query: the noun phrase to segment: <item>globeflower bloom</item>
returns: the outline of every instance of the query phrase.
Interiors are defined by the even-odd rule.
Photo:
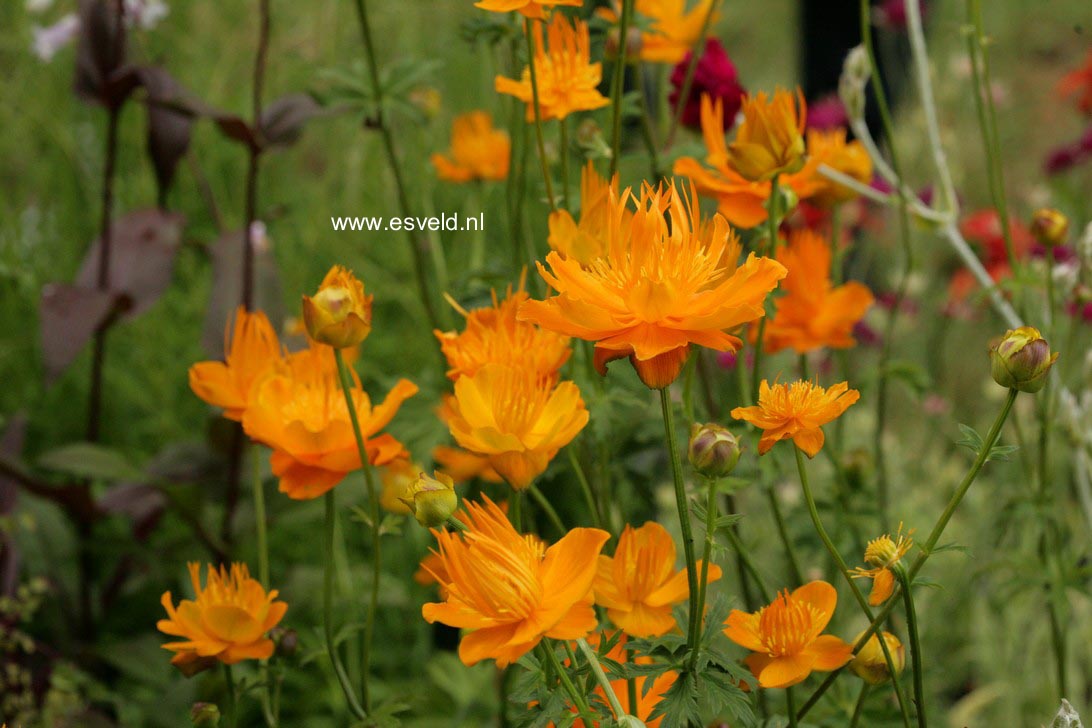
[[[826,389],[810,381],[797,381],[790,384],[775,384],[772,388],[764,378],[760,385],[758,406],[738,407],[731,411],[732,418],[747,421],[763,430],[759,443],[759,454],[765,454],[780,440],[789,439],[811,458],[821,450],[825,439],[821,426],[837,418],[859,399],[859,392],[848,388],[848,384],[843,382]]]
[[[518,533],[498,506],[486,497],[483,504],[467,503],[465,510],[466,531],[461,534],[445,530],[435,530],[441,567],[433,571],[444,595],[444,602],[423,604],[422,613],[426,620],[468,630],[459,645],[459,655],[464,664],[471,665],[486,659],[494,659],[498,667],[504,668],[534,648],[544,637],[572,640],[584,637],[598,625],[592,602],[592,587],[598,555],[610,534],[599,529],[575,528],[548,549],[537,537]]]
[[[872,160],[862,144],[858,140],[846,141],[846,132],[844,127],[826,130],[808,129],[806,147],[809,158],[846,175],[867,186],[871,183],[873,172]],[[858,198],[858,193],[849,187],[828,179],[819,174],[816,179],[819,188],[808,200],[821,207],[829,207]]]
[[[765,222],[768,216],[766,205],[772,189],[771,181],[753,181],[746,178],[731,165],[725,137],[724,102],[703,94],[701,102],[701,126],[707,154],[703,163],[692,157],[681,157],[675,161],[673,171],[675,175],[690,178],[700,195],[717,199],[718,211],[733,225],[744,228],[753,228]],[[800,201],[807,199],[824,185],[816,173],[819,161],[808,159],[797,173],[779,175],[779,186],[790,189]]]
[[[492,117],[488,112],[477,110],[458,116],[453,121],[449,155],[435,153],[430,157],[440,179],[458,183],[476,180],[505,180],[509,171],[511,144],[508,135],[505,131],[493,128]]]
[[[589,161],[582,171],[581,188],[580,221],[576,222],[569,211],[560,208],[550,213],[548,243],[551,249],[586,266],[596,259],[604,256],[616,240],[620,239],[632,219],[632,211],[626,207],[631,194],[628,188],[619,193],[617,173],[609,183],[597,173],[593,162]]]
[[[676,549],[673,539],[663,526],[654,522],[648,522],[638,528],[627,525],[620,537],[614,557],[600,555],[594,589],[596,603],[606,608],[612,623],[627,634],[636,637],[658,637],[676,627],[676,622],[672,613],[672,606],[688,599],[689,592],[686,569],[675,569]],[[721,578],[721,568],[711,563],[708,569],[708,583]],[[700,575],[701,564],[699,560],[697,567]]]
[[[677,64],[701,41],[703,26],[714,0],[701,0],[687,12],[685,0],[636,0],[634,11],[646,20],[640,35],[640,59],[647,62]],[[617,24],[620,16],[620,8],[615,4],[611,7],[600,10],[599,16]],[[713,28],[720,16],[715,11],[709,21],[709,28]]]
[[[282,350],[275,331],[264,313],[260,311],[250,312],[241,306],[236,310],[233,324],[229,322],[225,330],[225,362],[205,361],[194,364],[189,371],[189,384],[195,394],[210,405],[223,408],[225,418],[240,422],[250,401],[254,387],[266,374],[282,363]]]
[[[814,581],[789,593],[786,589],[770,604],[753,613],[734,610],[729,614],[724,632],[732,641],[753,652],[744,660],[763,688],[785,688],[800,683],[814,671],[829,671],[839,669],[853,657],[852,646],[835,636],[822,634],[834,613],[837,600],[837,592],[828,582]]]
[[[274,642],[265,635],[283,619],[287,607],[285,602],[276,600],[277,590],[266,591],[261,583],[250,577],[246,564],[234,563],[229,570],[222,565],[218,570],[208,565],[206,586],[201,586],[199,563],[189,563],[188,567],[195,598],[191,600],[183,599],[175,608],[170,591],[162,595],[161,602],[169,618],[158,621],[157,628],[166,634],[183,638],[179,641],[165,643],[162,647],[175,653],[171,662],[187,674],[194,674],[214,659],[229,665],[247,659],[268,659],[274,652]]]
[[[531,300],[522,305],[519,316],[554,331],[595,342],[595,365],[600,374],[605,374],[607,362],[628,356],[642,381],[651,388],[664,388],[677,378],[693,343],[720,351],[740,349],[740,339],[726,332],[764,314],[763,300],[785,275],[785,268],[774,260],[750,255],[742,265],[736,265],[742,247],[724,218],[718,215],[703,224],[695,197],[680,195],[673,184],[668,189],[645,188],[628,230],[605,254],[586,267],[553,251],[545,258],[550,272],[541,264],[537,265],[543,278],[557,294],[543,301]]]
[[[806,118],[806,103],[799,89],[795,98],[788,91],[778,88],[772,97],[761,91],[755,95],[744,97],[742,105],[743,120],[737,131],[735,141],[728,146],[728,162],[739,174],[749,181],[767,181],[781,174],[798,172],[804,165],[805,141],[803,135]]]
[[[830,245],[820,234],[807,229],[792,232],[788,245],[779,249],[776,257],[789,271],[780,287],[788,293],[775,300],[775,315],[768,321],[764,334],[765,351],[774,352],[789,348],[800,354],[823,348],[847,348],[856,345],[852,330],[875,300],[866,285],[853,281],[833,287],[830,276],[832,254]]]
[[[516,490],[524,490],[543,472],[559,450],[570,442],[587,424],[589,417],[577,385],[570,381],[556,383],[536,377],[533,371],[492,364],[484,367],[472,376],[465,376],[456,381],[448,427],[458,444],[471,452],[487,456],[492,467]]]
[[[547,11],[555,7],[565,6],[580,7],[583,0],[481,0],[474,5],[480,9],[502,13],[516,11],[525,17],[539,19],[544,18]]]
[[[273,449],[271,460],[272,472],[280,478],[279,490],[294,499],[309,499],[318,497],[338,484],[346,475],[362,466],[347,407],[329,351],[319,345],[289,357],[287,371],[267,377],[258,388],[243,419],[243,428],[248,435]],[[409,456],[402,444],[389,434],[380,432],[392,419],[403,402],[418,391],[417,386],[405,379],[399,380],[383,402],[374,406],[352,371],[353,385],[351,395],[364,438],[369,461],[376,466]]]
[[[1059,82],[1057,88],[1059,94],[1062,98],[1075,97],[1077,108],[1086,115],[1092,115],[1092,49],[1087,54],[1084,64],[1066,74]]]
[[[912,530],[903,536],[901,523],[894,539],[887,533],[867,543],[864,560],[871,568],[858,567],[851,572],[855,578],[871,578],[873,582],[869,598],[870,605],[879,606],[890,598],[894,590],[896,579],[894,569],[899,566],[903,557],[909,552],[913,545]]]
[[[557,13],[551,18],[547,32],[547,44],[543,43],[542,24],[536,24],[534,29],[535,45],[534,61],[538,91],[540,116],[542,120],[563,119],[573,112],[599,109],[611,102],[597,90],[601,80],[601,63],[591,63],[588,25],[575,18],[571,24],[563,14]],[[518,81],[501,76],[495,78],[495,91],[514,96],[527,104],[526,119],[532,122],[535,117],[530,68],[526,67]]]
[[[372,309],[372,296],[365,295],[363,283],[345,268],[335,265],[327,273],[314,297],[303,295],[302,310],[306,330],[313,341],[341,349],[355,346],[361,343],[371,331]]]
[[[701,100],[704,95],[721,103],[725,122],[732,124],[740,109],[745,90],[739,81],[736,68],[719,40],[711,37],[706,40],[704,50],[695,68],[689,93],[684,103],[681,121],[685,127],[701,129]],[[691,60],[691,52],[688,52],[674,68],[670,77],[672,88],[669,98],[672,107],[677,106]]]

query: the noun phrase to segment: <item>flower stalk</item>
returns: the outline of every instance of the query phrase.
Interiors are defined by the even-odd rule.
[[[895,569],[896,576],[902,588],[902,594],[907,622],[907,630],[909,634],[914,677],[913,679],[918,728],[927,728],[927,715],[926,711],[923,666],[923,657],[921,653],[918,622],[911,586],[904,568],[899,564]],[[879,642],[883,646],[887,640],[880,638]]]
[[[552,212],[557,209],[548,161],[546,156],[539,97],[539,90],[536,66],[536,48],[532,31],[532,20],[525,17],[523,22],[528,54],[528,64],[532,93],[532,107],[537,147],[549,206]]]

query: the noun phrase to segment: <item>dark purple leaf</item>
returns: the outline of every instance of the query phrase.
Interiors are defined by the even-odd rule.
[[[39,315],[42,354],[47,383],[55,380],[71,363],[91,338],[95,331],[107,320],[113,308],[115,298],[113,294],[82,286],[66,284],[47,284],[42,291]]]
[[[114,3],[107,0],[80,0],[79,12],[80,28],[77,43],[75,89],[78,96],[91,103],[108,105],[108,83],[115,71],[121,67],[124,59],[124,37],[118,38],[118,25]]]
[[[173,77],[163,69],[155,67],[141,68],[141,79],[147,93],[147,147],[156,175],[160,201],[165,200],[179,161],[185,154],[189,146],[194,119],[193,115],[176,109],[167,102],[183,97],[183,89]]]
[[[263,110],[259,124],[262,139],[267,147],[288,146],[298,140],[306,123],[322,109],[310,95],[300,93],[286,96],[276,100]]]
[[[243,235],[241,230],[222,234],[210,248],[213,273],[211,296],[206,314],[202,337],[202,344],[212,359],[222,358],[225,326],[241,303],[242,287],[242,275]],[[264,233],[259,231],[254,245],[254,296],[252,309],[264,311],[277,330],[283,317],[282,294],[276,262]]]
[[[225,136],[241,143],[252,149],[259,149],[259,143],[254,131],[241,117],[235,115],[220,114],[212,116],[218,127]]]
[[[137,316],[153,304],[169,286],[172,277],[175,257],[180,244],[184,218],[181,214],[152,209],[131,212],[116,219],[112,227],[109,263],[108,288],[116,294],[124,305],[125,316],[129,318]],[[96,286],[99,266],[100,242],[96,240],[89,248],[77,277],[77,284],[87,288]]]
[[[129,483],[111,486],[98,498],[98,507],[104,513],[125,516],[132,521],[133,537],[139,541],[144,541],[155,527],[163,514],[167,501],[162,492],[154,486],[140,483]]]

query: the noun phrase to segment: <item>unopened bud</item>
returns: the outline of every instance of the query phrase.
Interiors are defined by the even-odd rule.
[[[1004,387],[1030,393],[1039,392],[1045,385],[1048,373],[1059,353],[1051,353],[1050,346],[1037,329],[1027,326],[1008,331],[990,350],[991,375],[998,384]]]
[[[871,685],[877,685],[887,682],[891,676],[889,667],[877,634],[873,634],[849,664],[850,671]],[[897,675],[901,674],[905,663],[905,650],[900,640],[894,635],[889,632],[883,632],[883,638],[892,659],[892,664]],[[861,632],[855,639],[855,643],[860,640],[865,632]]]
[[[1067,217],[1058,210],[1050,208],[1040,208],[1033,213],[1031,224],[1031,231],[1037,241],[1045,247],[1050,248],[1064,245],[1068,237],[1069,222]]]
[[[437,470],[432,478],[422,472],[416,481],[409,488],[406,495],[400,499],[410,508],[420,525],[431,528],[441,526],[452,517],[458,505],[458,498],[455,492],[452,478]]]
[[[694,424],[691,431],[688,449],[688,458],[695,470],[706,477],[714,478],[723,477],[732,471],[738,462],[741,454],[741,449],[738,439],[726,428],[715,423],[703,424]]]
[[[217,705],[212,703],[198,702],[192,705],[190,713],[191,726],[201,726],[207,728],[216,728],[220,723],[221,714]]]

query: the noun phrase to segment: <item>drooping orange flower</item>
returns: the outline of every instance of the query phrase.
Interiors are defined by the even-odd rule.
[[[677,679],[677,672],[667,671],[656,676],[646,692],[646,682],[649,678],[642,676],[634,678],[633,690],[635,690],[636,710],[633,715],[643,722],[646,728],[659,728],[665,716],[661,716],[650,720],[651,714]],[[624,634],[607,653],[606,658],[623,665],[631,661],[629,652],[626,648],[626,638]],[[631,704],[628,684],[626,679],[610,680],[610,687],[624,709],[628,710]],[[653,662],[652,658],[645,656],[632,658],[632,664],[647,665]],[[602,686],[597,686],[595,692],[606,704],[607,698]],[[587,724],[578,717],[573,723],[573,728],[587,728]],[[598,640],[589,638],[589,643],[598,648]],[[589,637],[599,637],[597,633]]]
[[[764,378],[760,385],[758,406],[733,408],[730,415],[735,419],[747,421],[763,430],[759,443],[759,455],[769,451],[778,441],[791,438],[797,446],[811,458],[821,450],[825,439],[821,426],[837,418],[859,399],[859,392],[848,388],[848,384],[843,382],[826,389],[811,381],[797,381],[790,384],[775,384],[772,388]]]
[[[813,671],[830,671],[840,668],[851,659],[853,646],[835,636],[822,634],[834,613],[837,600],[837,592],[828,582],[814,581],[795,589],[791,594],[785,590],[770,604],[753,613],[734,610],[729,614],[724,632],[731,640],[753,652],[744,660],[763,688],[785,688],[802,682]]]
[[[315,295],[302,297],[302,313],[307,332],[311,340],[337,348],[351,348],[361,343],[370,334],[372,317],[372,296],[365,294],[363,283],[346,268],[336,265],[328,271]]]
[[[229,665],[247,659],[267,659],[273,654],[274,644],[266,635],[283,617],[287,609],[286,602],[276,600],[278,590],[266,591],[262,584],[250,577],[246,564],[234,563],[231,568],[207,566],[207,584],[202,588],[199,563],[189,563],[188,567],[195,596],[194,600],[182,599],[176,610],[170,591],[162,595],[161,602],[169,618],[159,621],[157,627],[160,631],[184,639],[164,644],[163,648],[176,653],[170,662],[188,674],[200,669],[202,664],[214,659]]]
[[[210,405],[223,408],[225,417],[236,422],[241,420],[251,398],[255,385],[271,370],[281,365],[282,351],[276,333],[265,314],[260,311],[251,313],[241,306],[236,310],[233,323],[229,322],[225,330],[225,362],[205,361],[194,364],[189,371],[189,384],[195,394]]]
[[[329,349],[316,345],[289,357],[287,371],[269,376],[260,384],[243,419],[243,427],[248,435],[272,448],[271,462],[273,473],[281,479],[279,489],[293,499],[313,499],[337,485],[347,474],[362,467],[348,411]],[[418,391],[417,386],[405,379],[399,380],[383,402],[375,406],[361,387],[358,376],[352,371],[353,386],[352,397],[363,435],[369,460],[374,465],[382,465],[408,455],[402,444],[389,434],[380,432],[392,419],[403,402]]]
[[[434,331],[449,366],[447,376],[453,381],[463,376],[472,376],[483,366],[493,363],[525,369],[544,379],[556,381],[560,369],[572,354],[568,337],[536,326],[517,317],[520,307],[528,298],[521,281],[519,289],[514,291],[509,288],[505,299],[499,302],[493,291],[492,306],[462,312],[467,322],[462,333]]]
[[[477,110],[456,117],[453,122],[449,155],[435,153],[430,157],[440,179],[457,183],[475,180],[502,180],[506,178],[509,170],[511,145],[507,132],[493,128],[492,118],[488,112]]]
[[[863,145],[858,140],[846,141],[846,129],[839,127],[826,130],[808,129],[806,137],[806,146],[809,159],[819,164],[825,165],[852,178],[865,185],[870,184],[873,172],[872,160]],[[814,204],[824,207],[830,207],[856,198],[858,193],[846,186],[828,179],[819,174],[814,178],[819,189],[808,199]]]
[[[471,376],[462,376],[456,382],[448,427],[456,441],[469,451],[488,457],[493,468],[516,490],[525,489],[542,473],[559,450],[570,442],[587,424],[589,417],[577,385],[570,381],[556,383],[539,377],[531,370],[489,363]]]
[[[545,17],[548,11],[556,7],[568,6],[575,7],[581,7],[582,0],[479,0],[474,6],[485,10],[502,13],[516,11],[526,17],[540,19]]]
[[[676,569],[676,547],[671,536],[663,526],[654,522],[648,522],[636,529],[627,525],[620,537],[614,557],[600,555],[594,589],[596,603],[606,608],[612,623],[627,634],[636,637],[660,636],[676,627],[676,622],[672,614],[672,607],[688,598],[689,592],[686,569]],[[721,570],[716,564],[709,564],[708,582],[720,579]],[[699,560],[697,568],[700,576],[701,564]]]
[[[562,13],[555,13],[551,19],[547,31],[547,45],[543,43],[542,25],[537,23],[534,28],[535,48],[534,60],[541,120],[562,119],[574,112],[599,109],[611,102],[597,90],[601,80],[601,63],[590,62],[590,42],[587,24],[575,18],[571,23]],[[497,92],[514,96],[527,104],[526,120],[534,121],[534,104],[529,66],[518,81],[497,75],[494,88]]]
[[[1057,87],[1059,95],[1064,98],[1075,97],[1078,109],[1086,115],[1092,115],[1092,50],[1089,50],[1083,65],[1074,69],[1061,78]]]
[[[551,330],[595,342],[595,365],[603,375],[608,361],[628,356],[643,382],[651,388],[664,388],[679,375],[692,343],[721,351],[737,351],[741,340],[726,332],[764,314],[763,300],[785,275],[784,267],[772,259],[749,256],[744,264],[737,267],[741,246],[724,218],[718,215],[703,225],[694,195],[683,196],[673,184],[668,189],[645,188],[628,230],[605,254],[586,267],[553,251],[546,258],[550,271],[539,263],[540,275],[557,294],[542,301],[528,301],[521,306],[520,317]]]
[[[890,598],[894,590],[896,578],[893,570],[899,565],[902,559],[913,547],[912,530],[903,535],[901,522],[894,540],[888,533],[868,542],[863,559],[871,568],[858,567],[851,572],[855,578],[871,578],[873,582],[868,602],[873,606],[879,606]]]
[[[866,285],[853,281],[833,287],[830,276],[832,254],[830,245],[820,234],[808,229],[799,229],[790,235],[789,243],[778,250],[776,258],[788,269],[788,274],[780,286],[787,294],[775,300],[775,314],[767,323],[764,338],[766,352],[776,352],[789,347],[799,353],[806,353],[823,347],[846,348],[854,346],[853,328],[875,300]]]
[[[704,165],[693,157],[681,157],[676,160],[673,170],[675,175],[689,177],[701,195],[717,199],[718,210],[731,224],[745,228],[753,228],[765,222],[768,216],[766,206],[772,187],[770,181],[750,181],[731,166],[724,132],[723,101],[703,95],[701,103],[701,123],[707,154]],[[822,183],[817,174],[818,160],[808,159],[798,172],[779,175],[779,184],[792,190],[799,200],[804,200],[822,189]]]
[[[569,640],[585,637],[597,624],[592,601],[592,587],[598,554],[610,535],[599,529],[575,528],[548,549],[535,537],[518,534],[497,505],[486,497],[484,504],[466,504],[466,532],[460,534],[444,530],[434,530],[444,573],[433,572],[446,594],[444,602],[424,604],[422,611],[425,620],[470,630],[459,645],[459,657],[467,666],[491,658],[502,668],[524,656],[545,637]]]
[[[700,0],[687,12],[685,0],[637,0],[633,8],[643,19],[639,58],[645,62],[676,64],[683,60],[687,53],[698,44],[713,0]],[[600,9],[597,14],[611,22],[617,23],[620,15],[618,4],[614,3],[611,7]],[[720,15],[716,11],[709,20],[709,28],[714,27]]]
[[[576,223],[569,211],[560,208],[550,213],[548,243],[551,248],[567,258],[575,259],[582,265],[590,265],[595,258],[603,257],[630,224],[632,213],[626,206],[631,193],[628,188],[619,193],[617,173],[609,183],[597,173],[593,163],[590,159],[581,174],[581,191],[580,220]]]

